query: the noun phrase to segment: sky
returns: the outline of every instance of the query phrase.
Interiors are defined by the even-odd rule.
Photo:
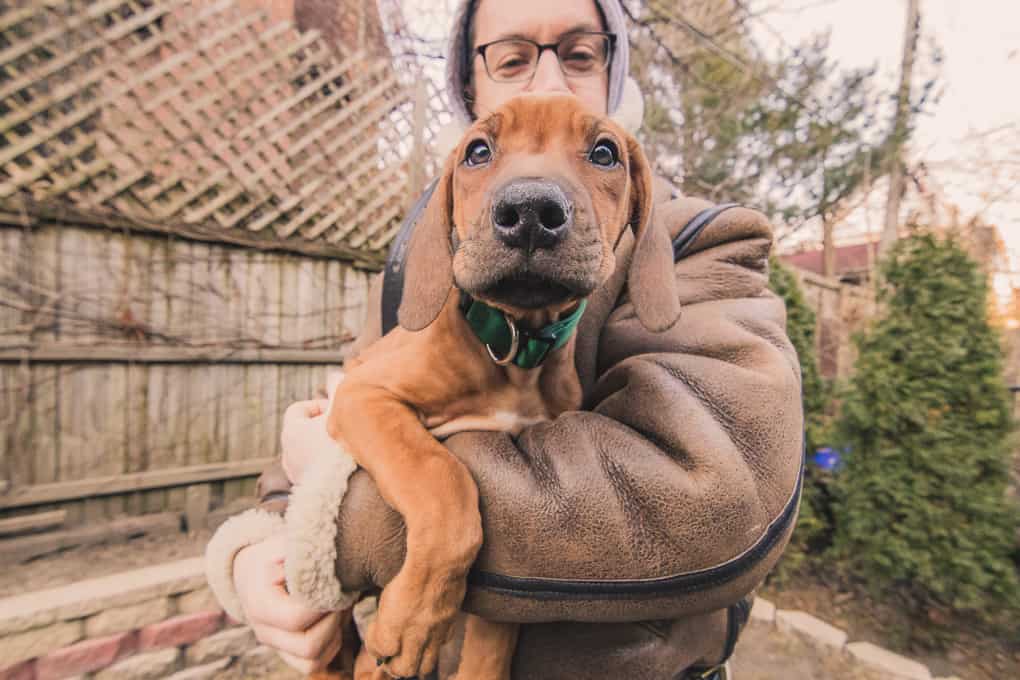
[[[921,0],[922,32],[920,71],[933,73],[930,58],[933,38],[945,56],[940,75],[941,98],[931,115],[921,118],[911,150],[912,158],[925,158],[947,197],[961,207],[965,217],[981,210],[989,222],[998,226],[1013,255],[1012,270],[1020,270],[1020,120],[1020,0]],[[846,67],[877,66],[879,77],[894,87],[900,70],[907,8],[907,0],[761,0],[757,7],[771,7],[759,18],[759,39],[778,51],[820,32],[829,32],[831,56]],[[1012,168],[1012,177],[990,178],[989,159],[999,166]],[[880,226],[885,196],[879,196],[873,207],[872,220]],[[999,131],[990,137],[978,134],[991,130]],[[1013,143],[1010,148],[1001,143],[1009,138]],[[1003,165],[1008,155],[1013,165]]]

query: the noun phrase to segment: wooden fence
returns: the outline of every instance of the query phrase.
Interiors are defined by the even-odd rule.
[[[290,402],[311,397],[325,382],[327,370],[340,365],[347,342],[360,330],[369,273],[339,261],[89,228],[39,223],[20,227],[0,226],[0,292],[7,303],[0,307],[0,409],[0,477],[8,488],[0,496],[0,518],[52,510],[64,510],[66,526],[108,519],[121,515],[185,510],[188,485],[208,483],[213,507],[251,493],[251,477],[276,453],[282,412]]]
[[[824,377],[844,379],[851,374],[856,358],[856,350],[852,340],[854,334],[862,330],[875,313],[875,303],[871,290],[865,287],[846,284],[809,272],[794,268],[808,303],[815,310],[817,321],[817,347],[820,369]]]
[[[119,517],[146,515],[174,527],[181,513],[204,512],[251,494],[255,474],[276,454],[282,413],[288,403],[314,395],[360,328],[369,276],[378,269],[403,214],[438,166],[432,147],[448,114],[434,77],[421,77],[432,60],[414,53],[423,43],[406,28],[398,1],[297,3],[286,0],[18,0],[0,5],[0,536],[49,529],[107,524]],[[19,553],[30,557],[39,547],[25,544]]]

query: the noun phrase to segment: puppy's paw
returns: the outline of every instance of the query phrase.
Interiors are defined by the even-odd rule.
[[[447,639],[464,597],[467,585],[463,579],[430,582],[416,578],[406,566],[385,588],[380,598],[377,616],[370,628],[365,643],[368,650],[392,678],[423,678],[436,668],[441,647]]]

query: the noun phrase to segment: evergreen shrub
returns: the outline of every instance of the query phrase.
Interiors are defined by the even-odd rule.
[[[1020,514],[1006,495],[1012,423],[999,336],[988,320],[986,275],[955,240],[919,233],[901,240],[884,263],[879,315],[869,332],[856,338],[859,354],[856,371],[842,400],[836,436],[849,450],[845,468],[837,478],[835,556],[879,596],[893,595],[922,620],[943,620],[948,613],[971,614],[987,621],[1020,609],[1020,585],[1011,555]]]

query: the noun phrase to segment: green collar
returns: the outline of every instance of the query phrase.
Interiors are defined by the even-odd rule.
[[[492,360],[500,365],[513,364],[521,368],[528,369],[539,367],[551,352],[563,347],[573,334],[587,306],[587,300],[582,300],[575,311],[568,316],[537,331],[518,329],[512,320],[503,312],[464,294],[461,303],[461,309],[469,325],[487,349]]]

